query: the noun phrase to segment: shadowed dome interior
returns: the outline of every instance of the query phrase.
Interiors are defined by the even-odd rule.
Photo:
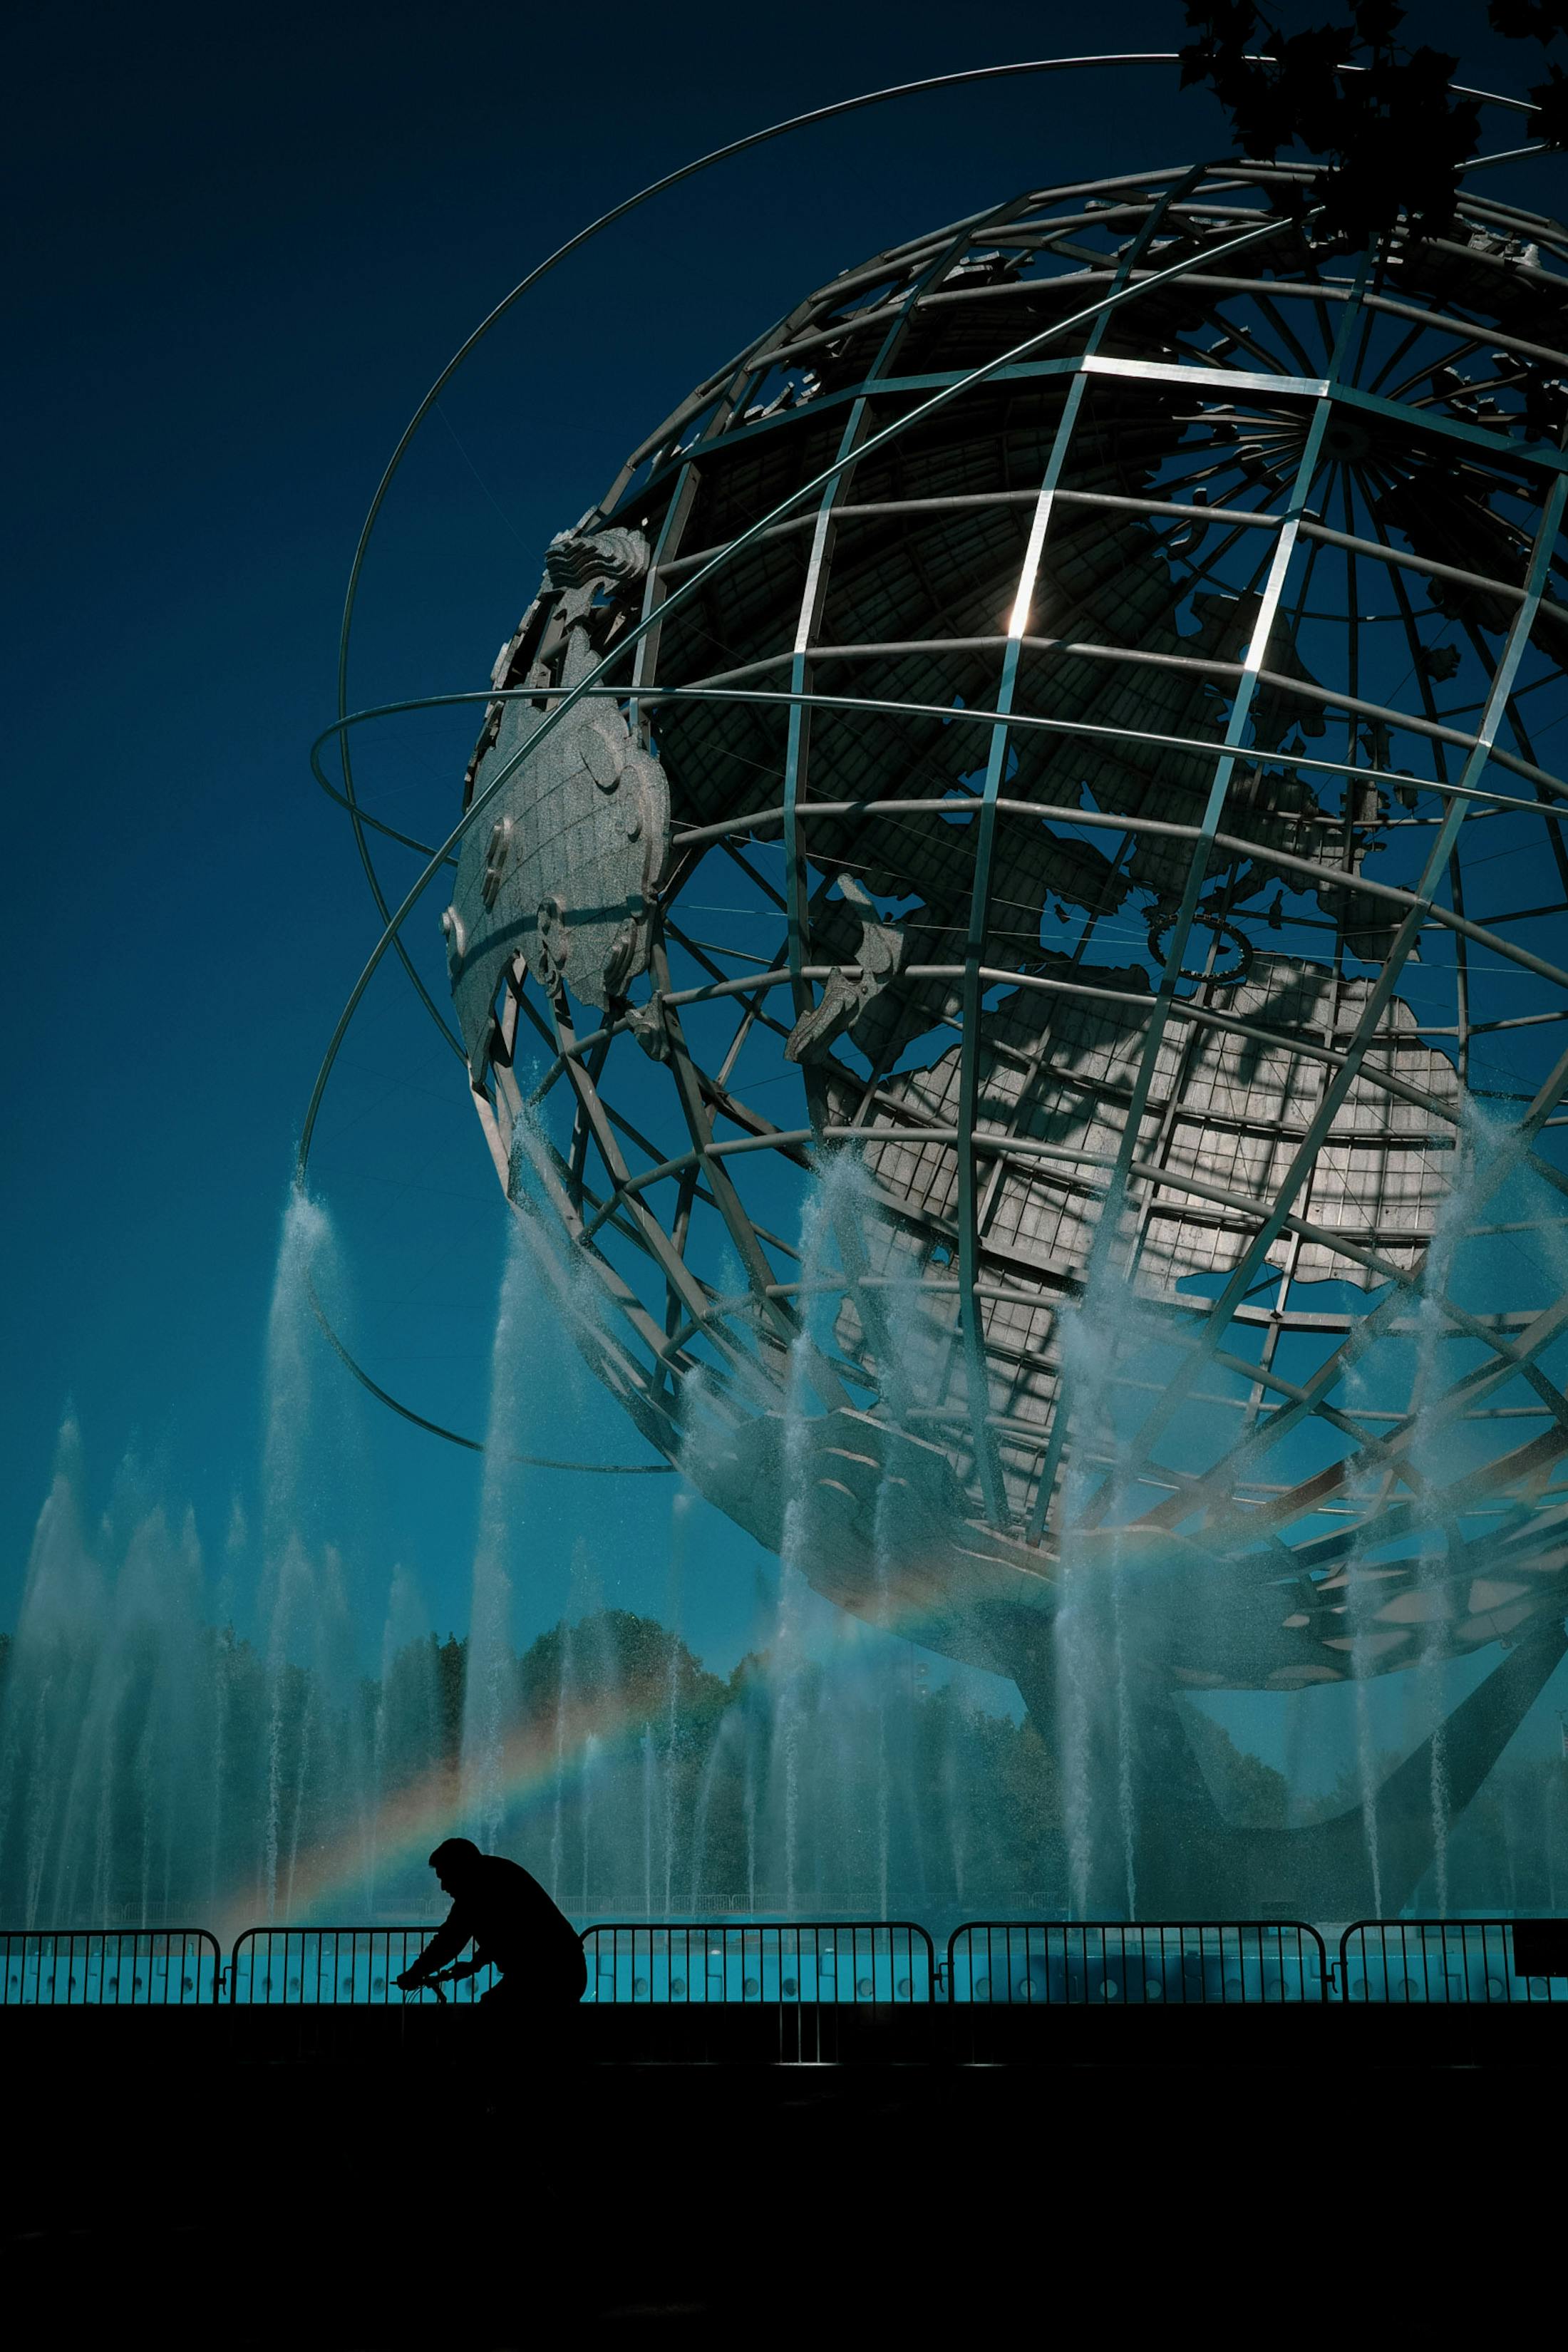
[[[1373,1669],[1495,1639],[1563,1598],[1552,1472],[1568,1440],[1559,1355],[1561,932],[1568,874],[1547,731],[1563,714],[1564,232],[1470,195],[1451,238],[1346,257],[1288,208],[1302,174],[1230,166],[1027,194],[844,273],[695,390],[554,548],[542,591],[501,655],[468,793],[496,791],[494,820],[471,829],[448,931],[477,1092],[505,1181],[565,1236],[595,1297],[560,1290],[591,1359],[650,1437],[771,1542],[791,1478],[776,1430],[792,1398],[829,1449],[859,1428],[871,1487],[837,1475],[836,1598],[877,1605],[852,1567],[895,1463],[922,1463],[948,1543],[910,1569],[933,1639],[947,1589],[975,1608],[1032,1608],[1072,1541],[1154,1529],[1269,1586],[1265,1608],[1220,1611],[1186,1678],[1295,1685],[1348,1672],[1341,1562],[1370,1562],[1384,1587],[1353,1636]],[[647,881],[611,889],[599,961],[572,961],[589,848],[535,907],[544,750],[526,738],[578,686],[584,711],[612,712],[664,781],[625,823]],[[486,918],[509,908],[509,810],[531,843],[510,933]],[[796,1244],[807,1170],[847,1169]],[[618,806],[587,751],[583,824]],[[549,1049],[526,1082],[519,1020]],[[717,1454],[690,1449],[697,1420],[727,1432]]]

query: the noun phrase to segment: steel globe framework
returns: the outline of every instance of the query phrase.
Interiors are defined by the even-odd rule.
[[[1564,785],[1542,740],[1564,714],[1568,231],[1469,191],[1449,236],[1349,256],[1315,237],[1304,172],[1234,163],[1026,192],[845,272],[693,391],[548,554],[543,584],[496,663],[443,929],[473,1101],[560,1314],[652,1446],[837,1601],[1017,1678],[1033,1712],[1107,1782],[1116,1749],[1237,1895],[1280,1865],[1212,1815],[1178,1734],[1183,1689],[1286,1690],[1509,1646],[1443,1734],[1449,1801],[1462,1805],[1563,1652],[1568,1549],[1554,1470],[1568,1444],[1563,1369]],[[1300,1833],[1292,1849],[1336,1887],[1359,1893],[1363,1822]],[[1431,1845],[1395,1776],[1378,1801],[1407,1883]],[[1114,1706],[1073,1696],[1102,1620],[1120,1684]]]

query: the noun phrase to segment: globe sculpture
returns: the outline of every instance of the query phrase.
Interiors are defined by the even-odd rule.
[[[1551,765],[1564,710],[1568,231],[1471,192],[1448,236],[1349,254],[1317,236],[1305,171],[1230,163],[1022,193],[844,272],[695,388],[548,551],[541,588],[496,661],[443,932],[476,1109],[556,1312],[648,1443],[834,1602],[1014,1678],[1058,1763],[1079,1908],[1115,1914],[1294,1903],[1342,1916],[1405,1898],[1563,1653],[1568,1577],[1564,1119],[1564,782]],[[1222,1817],[1183,1727],[1184,1695],[1211,1688],[1284,1693],[1400,1672],[1427,1675],[1438,1720],[1415,1753],[1336,1820],[1267,1831]]]

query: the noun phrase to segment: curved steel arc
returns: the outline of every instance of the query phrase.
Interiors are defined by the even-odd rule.
[[[401,1417],[423,1430],[464,1449],[481,1453],[488,1450],[483,1441],[461,1434],[417,1412],[378,1384],[351,1353],[327,1317],[308,1270],[304,1279],[309,1302],[325,1338],[347,1370],[374,1397]],[[605,1475],[670,1475],[677,1465],[664,1461],[637,1465],[593,1463],[520,1454],[507,1455],[507,1459],[522,1465]]]
[[[312,745],[310,763],[317,781],[330,798],[345,809],[356,809],[361,822],[383,835],[423,857],[427,857],[433,854],[432,846],[403,833],[360,804],[352,803],[325,775],[313,756],[327,735],[323,735]],[[351,714],[348,723],[352,725],[358,714]],[[338,731],[334,729],[325,731],[329,734]],[[436,698],[436,704],[446,698]]]
[[[815,688],[796,696],[787,689],[694,683],[638,688],[638,701],[706,701],[765,706],[804,701],[816,708],[894,717],[933,718],[953,725],[994,726],[998,713],[984,703],[961,708],[882,697],[832,695]],[[486,688],[443,693],[363,709],[327,726],[310,749],[312,772],[333,799],[342,799],[322,772],[317,755],[326,741],[362,723],[414,710],[537,698],[538,689]],[[1036,731],[1116,740],[1131,740],[1160,748],[1212,754],[1219,748],[1213,739],[1030,712],[1012,714],[1009,726]],[[1409,782],[1404,772],[1301,751],[1291,758],[1293,770],[1374,785]],[[1463,798],[1486,810],[1541,814],[1542,803],[1431,778],[1421,782],[1421,791],[1441,799]],[[671,846],[679,849],[781,821],[783,803],[673,835]],[[903,813],[930,807],[947,816],[975,814],[973,799],[956,801],[879,800],[870,803],[808,803],[799,815],[843,814],[852,807]],[[1492,760],[1568,799],[1568,781],[1497,748]],[[436,847],[402,835],[361,808],[365,822],[426,858],[441,856]],[[1093,825],[1094,815],[1045,803],[1026,804],[1040,816],[1068,815],[1079,824]],[[626,688],[592,684],[585,688],[587,698],[627,699]],[[1456,730],[1443,730],[1439,738],[1468,751],[1475,739]],[[1387,889],[1363,877],[1358,886],[1375,894]],[[1344,707],[1336,703],[1325,696],[1323,707]],[[1225,665],[1205,666],[1220,676]]]
[[[1177,52],[1131,52],[1020,61],[960,70],[890,86],[806,111],[727,143],[668,173],[614,205],[561,245],[515,285],[477,326],[441,371],[405,426],[374,496],[352,564],[339,648],[340,716],[342,711],[353,608],[369,541],[389,489],[417,429],[464,362],[525,293],[583,247],[646,203],[711,167],[796,131],[907,97],[986,81],[1098,66],[1131,66],[1174,62]],[[1500,99],[1494,102],[1513,106],[1518,102]]]

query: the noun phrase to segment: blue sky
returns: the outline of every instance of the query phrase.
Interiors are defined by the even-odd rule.
[[[855,89],[1004,58],[1066,53],[1087,37],[1078,9],[796,6],[680,20],[610,2],[591,13],[500,6],[280,8],[229,26],[207,10],[22,7],[9,43],[13,309],[9,740],[3,1228],[9,1244],[0,1415],[0,1626],[10,1622],[63,1407],[75,1400],[95,1507],[133,1452],[145,1490],[192,1505],[215,1561],[235,1504],[258,1518],[267,1315],[293,1145],[321,1048],[376,929],[349,834],[309,777],[307,746],[331,714],[337,622],[353,542],[386,454],[443,360],[502,292],[584,219],[696,152]],[[797,137],[660,200],[526,300],[426,428],[387,512],[363,595],[351,703],[479,684],[537,582],[544,542],[595,499],[627,447],[699,377],[808,288],[884,245],[1025,185],[1226,152],[1218,111],[1163,68],[922,99]],[[504,1214],[460,1079],[403,987],[384,974],[346,1053],[317,1157],[357,1337],[383,1376],[435,1414],[482,1430]],[[413,1433],[352,1392],[324,1359],[308,1512],[358,1559],[367,1596],[397,1557],[412,1564],[440,1626],[465,1622],[479,1485],[477,1461]],[[559,1613],[575,1572],[628,1607],[663,1607],[673,1481],[541,1478],[531,1485],[523,1634]],[[684,1591],[694,1645],[727,1665],[754,1632],[763,1556],[700,1504],[689,1515]],[[378,807],[417,831],[457,809],[468,718],[367,739],[361,773]],[[610,1459],[638,1451],[605,1401],[542,1382],[528,1435],[545,1449]],[[1491,40],[1473,1],[1414,10],[1419,34],[1461,49],[1470,79],[1519,90],[1537,53]],[[1127,47],[1176,46],[1176,0],[1128,0],[1115,31]],[[1560,160],[1494,175],[1496,194],[1560,211],[1563,172]]]

